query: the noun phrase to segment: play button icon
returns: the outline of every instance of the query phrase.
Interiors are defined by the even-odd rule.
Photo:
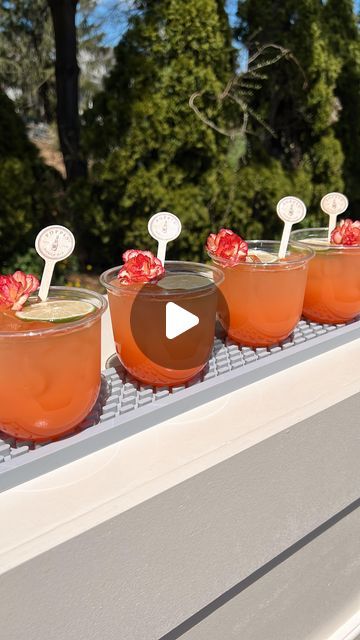
[[[176,304],[172,302],[168,302],[166,305],[166,338],[171,340],[177,337],[196,326],[199,324],[199,317]]]
[[[191,263],[167,263],[167,274],[156,283],[137,287],[135,296],[132,290],[124,291],[119,299],[117,313],[121,322],[118,335],[115,339],[119,356],[124,366],[142,381],[154,380],[156,375],[158,380],[163,381],[171,379],[178,380],[192,376],[206,364],[213,347],[217,308],[223,298],[217,286],[217,271],[206,265],[195,265]]]

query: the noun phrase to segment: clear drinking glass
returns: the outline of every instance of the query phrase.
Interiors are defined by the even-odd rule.
[[[128,372],[141,382],[155,386],[164,385],[179,385],[191,379],[203,369],[210,355],[213,345],[215,330],[217,303],[217,287],[223,279],[222,271],[209,265],[187,262],[166,261],[165,265],[166,275],[155,284],[147,283],[124,285],[117,278],[120,266],[108,270],[100,276],[100,282],[107,288],[116,351],[121,362]],[[166,305],[171,302],[199,318],[199,324],[172,340],[166,337]]]
[[[250,251],[268,252],[268,261],[263,253],[262,262],[241,262],[234,266],[228,266],[219,258],[211,256],[214,264],[222,270],[224,277],[220,289],[227,304],[227,309],[219,311],[219,318],[231,338],[237,343],[253,347],[269,346],[288,337],[301,317],[309,261],[313,256],[313,252],[305,246],[289,244],[287,254],[283,260],[277,262],[273,261],[279,252],[280,243],[276,241],[259,240],[247,242]]]
[[[294,231],[291,235],[292,239],[309,247],[315,251],[315,258],[310,262],[307,284],[305,294],[303,312],[304,316],[310,320],[322,323],[344,323],[356,318],[360,313],[360,246],[336,245],[328,243],[328,228],[314,228]]]
[[[0,430],[16,438],[37,441],[43,441],[63,435],[69,432],[81,422],[91,410],[98,397],[101,381],[101,317],[108,304],[103,296],[91,291],[62,287],[50,287],[49,299],[64,299],[90,302],[96,310],[74,321],[56,323],[20,320],[9,310],[0,309]],[[35,300],[34,295],[29,301]]]

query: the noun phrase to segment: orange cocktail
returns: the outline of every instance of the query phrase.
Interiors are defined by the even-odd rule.
[[[94,306],[94,311],[78,320],[60,323],[21,320],[9,309],[0,308],[0,430],[16,438],[37,441],[44,441],[67,433],[79,424],[91,410],[98,396],[101,382],[100,366],[100,318],[106,307],[106,302],[103,296],[85,290],[60,287],[51,287],[48,299],[77,300],[89,302]]]
[[[315,250],[315,257],[310,264],[307,284],[305,294],[303,312],[304,316],[310,320],[322,323],[341,323],[349,321],[357,317],[360,313],[360,246],[331,244],[327,241],[328,237],[328,229],[324,228],[302,229],[292,233],[292,238],[305,244]]]
[[[212,256],[214,263],[223,271],[224,281],[220,287],[228,308],[225,313],[220,310],[219,318],[231,338],[238,343],[252,347],[269,346],[286,338],[290,335],[301,316],[309,261],[313,254],[309,249],[289,245],[286,259],[277,260],[279,245],[277,241],[248,241],[249,256],[234,266],[227,265],[220,258]]]
[[[217,285],[222,279],[222,274],[218,269],[200,264],[181,262],[165,262],[165,273],[158,282],[121,284],[117,277],[119,267],[106,271],[101,277],[101,281],[108,291],[114,339],[119,359],[128,372],[139,381],[153,386],[166,385],[172,386],[182,384],[191,379],[203,369],[211,353],[215,331],[217,300]],[[167,338],[167,303],[173,303],[178,309],[183,310],[199,318],[199,323],[173,339]]]

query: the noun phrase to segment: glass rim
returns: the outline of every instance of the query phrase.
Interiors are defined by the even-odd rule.
[[[355,250],[360,251],[360,244],[355,245],[333,244],[329,242],[325,245],[321,243],[312,242],[306,245],[306,238],[300,240],[296,240],[296,236],[300,236],[303,234],[315,232],[323,232],[327,239],[328,231],[328,227],[315,227],[313,228],[305,228],[297,229],[291,232],[290,238],[295,238],[295,242],[311,247],[320,247],[324,250],[335,252],[333,251],[344,250],[348,251]],[[313,239],[316,240],[316,238]]]
[[[214,277],[212,283],[207,283],[203,285],[186,290],[172,290],[167,293],[164,288],[164,295],[178,296],[182,296],[186,293],[197,294],[207,290],[212,284],[218,286],[224,280],[224,276],[221,270],[215,266],[207,264],[187,261],[166,261],[165,266],[172,267],[175,274],[177,267],[185,266],[189,268],[182,271],[180,267],[178,273],[192,273],[198,275],[207,275],[211,272]],[[127,285],[113,285],[111,282],[115,277],[122,265],[111,268],[103,272],[99,277],[101,284],[105,287],[107,291],[116,294],[137,294],[141,291],[142,295],[154,296],[154,290],[146,291],[146,283],[135,283]],[[205,274],[202,274],[201,271],[206,272]]]
[[[108,307],[108,303],[105,297],[101,294],[87,289],[74,287],[58,286],[50,286],[50,293],[65,293],[74,295],[79,294],[78,297],[86,297],[98,302],[98,305],[94,304],[97,307],[95,311],[69,323],[64,322],[58,323],[49,323],[49,327],[44,327],[35,330],[13,331],[0,331],[0,342],[2,339],[15,337],[22,338],[32,338],[36,336],[49,335],[56,335],[68,333],[75,331],[82,327],[92,323],[97,319],[101,317]],[[29,300],[36,298],[36,294],[29,297]],[[57,296],[50,296],[55,298]]]
[[[209,257],[221,266],[231,268],[241,266],[241,268],[259,269],[263,268],[280,269],[288,269],[305,263],[315,256],[314,250],[310,247],[306,246],[304,248],[304,243],[292,241],[288,243],[287,249],[291,248],[300,249],[303,253],[299,258],[288,262],[272,262],[274,261],[250,262],[242,261],[234,265],[230,265],[226,263],[226,260],[222,259],[208,251]],[[246,241],[249,248],[258,246],[260,249],[262,245],[269,247],[280,247],[280,240],[251,240]]]

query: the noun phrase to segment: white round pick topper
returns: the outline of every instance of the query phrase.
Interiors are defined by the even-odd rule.
[[[36,237],[35,246],[37,253],[45,260],[45,265],[41,280],[38,297],[43,301],[47,299],[55,264],[59,261],[65,259],[70,256],[74,249],[75,245],[75,238],[70,230],[60,225],[52,225],[42,229]]]
[[[60,225],[51,225],[41,230],[36,238],[35,247],[38,254],[45,260],[51,260],[55,262],[65,259],[70,256],[74,249],[75,245],[75,238],[70,230]]]
[[[280,244],[278,255],[281,259],[285,258],[290,237],[291,228],[293,224],[300,222],[305,218],[307,210],[306,206],[302,200],[293,196],[286,196],[279,201],[277,205],[277,215],[284,223],[284,227]]]
[[[148,222],[148,230],[151,236],[158,241],[168,242],[177,238],[181,232],[181,223],[178,217],[170,212],[163,211],[153,215]]]
[[[287,223],[295,224],[301,222],[305,218],[307,210],[306,206],[302,200],[296,197],[292,196],[286,196],[279,201],[277,205],[277,214],[281,220]]]
[[[349,203],[347,198],[344,194],[337,192],[332,192],[325,195],[322,199],[320,205],[323,212],[331,216],[336,216],[341,214],[345,212],[348,207]]]

